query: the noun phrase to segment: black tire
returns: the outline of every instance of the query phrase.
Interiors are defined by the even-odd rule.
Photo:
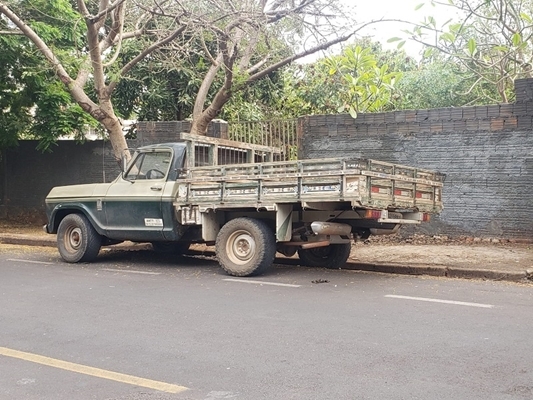
[[[221,266],[229,275],[238,276],[247,276],[260,274],[266,271],[273,263],[276,251],[276,243],[274,234],[265,222],[260,220],[242,217],[231,220],[222,227],[217,236],[216,243],[216,252],[217,258]]]
[[[59,225],[57,235],[57,244],[60,255],[67,262],[72,263],[93,261],[97,256],[101,247],[102,242],[102,238],[97,232],[85,216],[80,214],[70,214],[65,216]]]
[[[190,246],[190,242],[151,242],[154,251],[161,253],[179,255],[186,253]]]
[[[322,267],[330,269],[338,269],[344,266],[350,254],[351,248],[351,243],[347,243],[343,244],[332,244],[328,246],[309,249],[299,249],[298,252],[299,257],[303,265],[310,267]]]

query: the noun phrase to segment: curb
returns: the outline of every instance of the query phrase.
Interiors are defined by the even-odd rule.
[[[449,266],[442,266],[426,265],[418,266],[394,264],[367,263],[347,262],[344,267],[339,269],[406,275],[419,275],[466,279],[476,279],[498,281],[521,282],[533,280],[533,273],[530,271],[508,271],[481,269],[475,269],[461,268]],[[25,235],[0,235],[0,243],[5,244],[33,246],[56,247],[56,243],[55,239],[41,238],[37,238]],[[111,246],[106,248],[110,249],[127,250],[145,250],[148,248],[145,244],[127,243]],[[293,258],[276,257],[275,262],[280,264],[291,265],[300,265],[298,260]],[[191,249],[187,254],[194,255],[215,256],[214,251],[208,250],[195,250]]]
[[[444,266],[414,266],[402,265],[380,264],[373,264],[351,263],[349,261],[343,269],[385,273],[389,273],[411,275],[419,275],[454,278],[469,279],[475,279],[499,281],[506,281],[517,282],[531,279],[532,275],[526,271],[515,271],[511,272],[507,271],[483,269],[473,269]]]
[[[4,236],[0,236],[0,243],[4,244],[19,245],[35,246],[48,247],[56,247],[56,241],[52,239],[40,238],[31,237],[22,235],[6,235]]]
[[[407,275],[418,275],[453,278],[468,279],[474,279],[515,282],[528,281],[533,278],[533,273],[526,271],[515,271],[511,272],[507,271],[482,269],[472,269],[444,266],[435,266],[431,265],[423,266],[415,266],[392,264],[373,264],[365,263],[347,262],[341,270],[351,270],[394,274]],[[275,257],[275,263],[289,265],[300,266],[299,260],[294,258]],[[215,256],[214,251],[189,250],[187,254],[194,255]]]

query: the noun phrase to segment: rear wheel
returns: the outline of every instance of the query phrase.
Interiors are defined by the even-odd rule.
[[[84,262],[88,262],[94,260],[97,256],[101,247],[102,242],[102,238],[97,232],[85,216],[80,214],[70,214],[65,216],[59,225],[57,235],[57,243],[59,252],[63,260],[71,263]]]
[[[221,228],[216,240],[216,254],[221,267],[229,274],[235,276],[248,276],[262,273],[268,269],[272,264],[276,253],[276,244],[274,234],[264,221],[248,218],[236,218],[228,222]]]
[[[345,264],[350,254],[351,248],[351,243],[347,243],[343,244],[332,244],[328,246],[309,249],[299,249],[298,254],[301,261],[305,266],[312,267],[322,267],[332,269],[342,268]]]

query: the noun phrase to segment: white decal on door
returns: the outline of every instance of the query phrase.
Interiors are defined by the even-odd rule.
[[[161,219],[150,218],[146,218],[144,219],[145,223],[145,226],[154,227],[162,227],[163,225],[163,220]]]

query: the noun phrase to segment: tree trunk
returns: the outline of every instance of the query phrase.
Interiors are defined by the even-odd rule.
[[[70,91],[74,99],[84,111],[88,113],[100,123],[104,126],[108,133],[110,142],[113,149],[115,159],[119,162],[124,155],[128,160],[132,157],[127,149],[128,147],[122,130],[122,126],[118,118],[114,112],[113,105],[108,95],[99,99],[99,104],[95,103],[87,96],[82,87],[74,83],[70,85]]]
[[[198,117],[193,119],[193,121],[190,133],[195,134],[202,135],[206,135],[209,123],[218,116],[224,105],[228,102],[231,97],[231,95],[229,91],[223,88],[217,92],[217,93],[214,99],[207,109],[202,112]]]
[[[193,120],[200,118],[203,112],[203,108],[205,104],[209,90],[214,82],[216,75],[220,68],[223,60],[222,53],[220,53],[217,58],[212,64],[209,69],[204,78],[197,94],[193,110]]]
[[[104,125],[108,132],[110,141],[114,152],[115,159],[119,162],[124,156],[128,161],[131,157],[128,148],[126,140],[122,131],[122,125],[115,113],[112,103],[109,97],[100,100],[100,106],[105,115],[101,122]]]
[[[124,156],[128,160],[130,160],[131,156],[130,152],[127,150],[128,146],[122,130],[122,126],[118,118],[114,114],[101,122],[107,130],[109,135],[109,139],[113,149],[115,159],[119,162]]]

